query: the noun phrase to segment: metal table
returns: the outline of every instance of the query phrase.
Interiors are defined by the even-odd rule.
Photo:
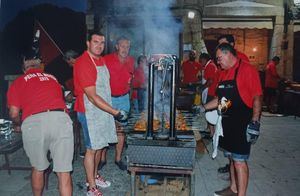
[[[128,146],[126,151],[131,155],[131,160],[129,157],[127,160],[128,170],[131,174],[131,196],[135,196],[137,193],[136,184],[136,177],[139,173],[158,174],[168,175],[169,174],[180,175],[184,175],[189,181],[189,189],[190,195],[194,195],[195,185],[195,178],[193,168],[193,163],[176,165],[178,164],[170,165],[166,165],[171,163],[167,160],[161,160],[157,157],[161,157],[162,149],[157,150],[154,148],[160,147],[164,145],[158,143],[156,147],[154,146],[147,149],[148,155],[152,153],[156,154],[156,156],[150,156],[154,160],[150,160],[153,164],[141,164],[143,157],[144,153],[139,151],[142,151],[145,146],[137,147],[138,151],[135,150],[132,152],[128,152],[131,151],[132,144],[137,140],[131,140],[131,137],[134,137],[138,139],[144,138],[146,133],[145,131],[134,131],[134,125],[136,121],[140,118],[140,115],[135,114],[130,116],[128,125],[125,129],[127,142]],[[179,139],[185,140],[189,140],[194,139],[193,130],[198,131],[200,130],[200,122],[196,121],[196,117],[191,113],[187,111],[180,111],[183,115],[187,125],[191,130],[185,131],[176,131]],[[164,150],[173,151],[170,153],[163,153],[166,154],[173,154],[181,148],[164,148]],[[132,159],[138,159],[139,164],[132,163]],[[155,164],[158,162],[167,162],[163,165]],[[162,134],[158,130],[154,135],[154,136]],[[164,141],[155,140],[157,143],[164,142]],[[172,157],[164,157],[168,159],[172,159]],[[177,159],[174,156],[174,163]],[[188,154],[190,153],[183,152],[183,154]],[[184,166],[189,164],[189,167]],[[143,141],[147,143],[147,140]],[[152,152],[153,149],[156,152]],[[147,160],[147,157],[143,158]]]
[[[130,171],[131,175],[131,196],[136,196],[136,173],[140,172],[147,173],[169,174],[184,175],[188,175],[190,178],[190,187],[189,185],[190,191],[190,196],[194,196],[195,194],[194,189],[195,191],[195,177],[194,173],[193,168],[189,168],[169,167],[166,166],[162,167],[155,167],[151,165],[134,164],[128,165],[128,170]]]

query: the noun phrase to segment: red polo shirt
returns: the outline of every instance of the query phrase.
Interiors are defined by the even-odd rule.
[[[139,67],[141,66],[137,67],[134,71],[133,83],[131,84],[133,84],[133,88],[143,88],[145,85],[145,76],[143,67]]]
[[[262,95],[262,90],[259,75],[257,70],[252,65],[247,62],[243,61],[241,61],[241,62],[237,77],[237,84],[239,93],[243,101],[248,107],[253,108],[253,102],[254,96],[258,96]],[[223,81],[235,79],[234,78],[235,71],[239,64],[239,59],[236,64],[231,68],[227,70],[224,70],[220,71],[220,74],[219,81]]]
[[[75,111],[84,113],[85,111],[84,103],[83,98],[84,92],[84,88],[91,86],[95,86],[96,85],[97,75],[97,70],[88,53],[86,51],[77,59],[73,69],[74,87],[74,91],[76,98],[74,109]],[[97,66],[102,66],[104,65],[104,61],[102,57],[98,59],[93,58],[96,65]]]
[[[48,74],[44,73],[41,69],[30,69],[23,75],[17,78],[12,84],[8,90],[7,95],[7,103],[8,107],[13,106],[20,108],[22,111],[22,120],[31,115],[34,114],[51,109],[66,109],[65,103],[63,99],[62,90],[61,86],[53,75]]]
[[[238,51],[236,51],[237,53],[237,57],[242,60],[248,62],[250,62],[248,57],[243,53]]]
[[[275,63],[272,61],[266,66],[265,77],[265,87],[270,88],[277,88],[278,86],[278,81],[280,77],[279,76],[277,72]]]
[[[201,69],[201,64],[197,62],[193,61],[186,61],[182,64],[183,78],[183,83],[185,84],[199,82],[199,77],[198,79],[197,75]]]
[[[208,64],[204,67],[204,76],[203,76],[205,80],[210,80],[211,78],[212,82],[211,84],[208,88],[208,95],[213,96],[215,96],[215,94],[217,83],[218,82],[216,77],[217,69],[216,65],[214,64],[212,60],[210,60],[206,63]]]
[[[119,96],[128,93],[130,89],[130,85],[134,70],[134,58],[130,56],[127,57],[124,63],[121,63],[120,61],[117,53],[113,53],[105,56],[104,55],[105,62],[110,73],[110,80],[111,92],[112,96]]]

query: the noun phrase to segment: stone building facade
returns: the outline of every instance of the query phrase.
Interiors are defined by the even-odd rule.
[[[88,0],[87,12],[86,19],[87,29],[100,28],[105,33],[108,40],[106,50],[110,53],[113,49],[115,38],[121,34],[128,36],[133,40],[133,45],[132,54],[136,56],[142,53],[148,55],[154,53],[170,53],[182,56],[184,50],[195,49],[198,53],[207,51],[213,55],[213,50],[217,44],[216,40],[219,35],[227,33],[233,34],[236,40],[236,48],[241,51],[247,54],[252,64],[258,68],[263,70],[265,66],[272,57],[276,55],[282,57],[281,66],[279,66],[279,74],[286,78],[300,80],[300,68],[299,60],[295,59],[294,54],[295,45],[294,45],[297,26],[297,22],[291,17],[287,13],[294,5],[292,0],[214,0],[207,1],[203,0],[112,0],[108,1]]]

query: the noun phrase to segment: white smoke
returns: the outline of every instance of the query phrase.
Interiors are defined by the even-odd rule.
[[[128,36],[131,40],[132,50],[142,51],[147,57],[151,57],[152,54],[170,54],[179,55],[179,46],[180,42],[179,37],[182,27],[181,21],[174,16],[171,10],[171,8],[177,0],[133,0],[129,1],[119,0],[114,0],[114,4],[120,8],[119,16],[123,15],[128,17],[127,23],[138,24],[138,26],[134,28],[120,28],[116,22],[116,24],[110,23],[110,28],[115,32],[111,32],[115,35],[121,34]],[[163,71],[157,71],[156,69],[155,74],[154,96],[155,114],[156,118],[162,120],[162,116],[166,115],[169,119],[169,114],[170,106],[169,102],[170,98],[170,73],[167,73],[168,84],[163,94],[161,92],[163,81]],[[147,78],[148,73],[148,69],[145,74]],[[116,38],[111,36],[111,41]]]
[[[158,3],[153,3],[153,1],[145,0],[138,1],[142,6],[144,8],[143,11],[138,13],[138,17],[143,20],[145,31],[145,49],[146,53],[151,54],[157,53],[168,54],[173,54],[178,55],[179,51],[179,33],[181,29],[181,25],[176,19],[172,13],[170,9],[174,2],[174,0],[155,1]]]
[[[172,13],[171,8],[174,4],[176,0],[132,0],[130,1],[119,0],[115,1],[115,6],[118,6],[121,10],[120,16],[123,14],[128,16],[128,22],[134,24],[138,24],[138,26],[133,30],[118,28],[117,30],[120,32],[114,32],[114,34],[126,34],[130,37],[135,36],[132,41],[133,48],[139,47],[143,48],[143,52],[148,56],[152,54],[174,54],[178,56],[179,52],[179,35],[182,26],[180,22]],[[113,29],[116,29],[114,24],[110,24]],[[129,32],[134,31],[136,32]]]

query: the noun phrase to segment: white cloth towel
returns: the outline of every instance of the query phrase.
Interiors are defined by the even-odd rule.
[[[217,122],[215,128],[215,132],[213,136],[213,150],[212,157],[213,159],[216,158],[218,150],[219,138],[219,136],[222,136],[223,138],[223,134],[222,121],[221,110],[222,106],[224,106],[227,100],[225,97],[222,97],[221,100],[220,105],[219,103],[218,110],[219,110],[218,115]]]
[[[219,138],[219,136],[222,136],[223,137],[222,119],[222,117],[223,116],[219,115],[217,121],[217,123],[215,127],[215,132],[213,136],[213,150],[212,157],[213,159],[216,158],[218,150]]]

